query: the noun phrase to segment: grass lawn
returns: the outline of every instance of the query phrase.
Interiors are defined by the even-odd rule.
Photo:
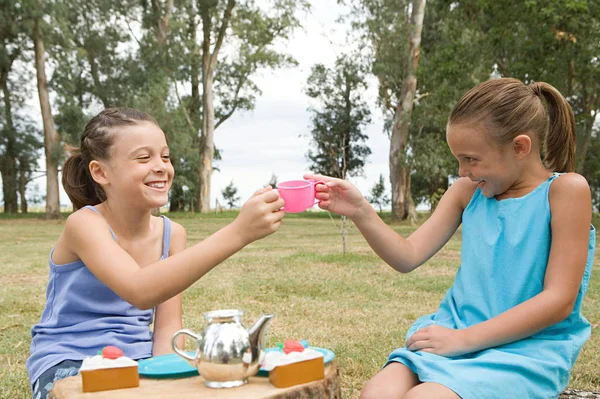
[[[249,246],[220,265],[184,293],[184,327],[200,332],[204,325],[203,312],[223,308],[239,308],[245,311],[243,322],[248,327],[263,313],[274,313],[275,317],[266,332],[267,344],[271,346],[288,338],[308,340],[311,345],[333,349],[341,374],[343,398],[356,398],[363,384],[380,369],[392,350],[403,344],[406,331],[417,317],[434,311],[452,282],[460,261],[460,234],[456,235],[434,258],[412,273],[405,275],[397,273],[375,255],[355,227],[350,230],[347,255],[341,255],[341,238],[333,220],[325,213],[316,213],[287,216],[279,232]],[[38,321],[44,305],[48,270],[47,259],[51,248],[61,231],[64,222],[27,218],[0,218],[0,398],[31,398],[25,365],[29,352],[31,326]],[[600,390],[600,337],[598,331],[600,316],[600,286],[599,255],[597,250],[595,268],[584,304],[584,313],[594,327],[591,339],[585,346],[573,371],[570,385],[576,388]],[[233,220],[235,213],[199,215],[175,214],[168,215],[187,229],[189,246],[201,240]],[[405,236],[415,229],[410,225],[398,225],[393,228]]]

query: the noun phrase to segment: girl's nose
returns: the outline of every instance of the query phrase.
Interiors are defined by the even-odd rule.
[[[459,177],[466,177],[468,176],[468,172],[467,171],[463,166],[459,165],[459,167],[458,171]]]
[[[161,160],[163,159],[159,159],[159,160],[154,162],[152,170],[156,173],[164,173],[166,170],[166,164]]]

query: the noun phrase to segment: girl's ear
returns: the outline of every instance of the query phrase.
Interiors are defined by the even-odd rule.
[[[92,160],[89,165],[89,168],[92,179],[97,183],[102,186],[108,184],[109,182],[108,178],[104,169],[104,165],[99,162],[95,160]]]
[[[529,136],[525,134],[517,135],[513,140],[512,145],[514,154],[518,159],[522,159],[530,153],[532,148],[532,142]]]

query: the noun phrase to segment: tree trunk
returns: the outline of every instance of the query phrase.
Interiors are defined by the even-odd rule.
[[[29,172],[27,160],[22,157],[19,161],[19,168],[18,189],[20,197],[21,213],[26,214],[28,213],[28,205],[26,195],[26,189],[28,180],[30,176],[30,172]]]
[[[18,213],[17,190],[17,146],[13,121],[12,118],[12,107],[9,88],[8,90],[8,73],[10,69],[10,64],[7,69],[3,69],[0,74],[0,84],[3,94],[4,99],[5,123],[4,129],[5,145],[4,155],[0,159],[0,172],[2,179],[4,203],[4,213]]]
[[[583,128],[578,131],[580,135],[580,139],[578,140],[581,144],[576,147],[576,171],[583,174],[585,162],[588,150],[591,144],[592,138],[592,134],[594,122],[594,116],[592,116],[590,112],[586,110],[586,114],[584,117],[584,121]]]
[[[213,71],[208,70],[203,79],[203,94],[202,99],[203,103],[202,110],[202,136],[200,142],[200,153],[199,190],[199,195],[198,208],[200,212],[205,213],[210,211],[210,190],[212,167],[212,162],[214,155],[214,113],[213,92],[212,88],[213,82]]]
[[[33,35],[38,92],[43,122],[47,179],[46,184],[46,217],[49,219],[56,219],[60,218],[60,208],[58,174],[58,163],[60,151],[60,137],[55,128],[53,117],[51,111],[47,82],[45,71],[45,62],[44,45],[39,24],[41,18],[36,18],[34,22],[34,28]]]
[[[167,41],[168,30],[173,8],[173,0],[167,0],[164,9],[164,13],[161,7],[161,2],[158,0],[152,0],[152,6],[153,24],[155,31],[155,36],[160,49],[164,51]]]
[[[407,64],[407,69],[398,106],[395,113],[390,144],[390,177],[392,193],[392,223],[410,217],[412,222],[416,222],[416,212],[410,189],[410,169],[406,161],[406,154],[410,123],[417,83],[417,71],[420,53],[420,46],[425,6],[426,0],[412,0],[411,29],[409,41],[409,60]]]
[[[214,5],[200,4],[200,12],[203,24],[202,63],[202,82],[203,86],[202,103],[202,123],[199,153],[200,157],[199,168],[198,197],[198,211],[205,213],[210,211],[210,189],[212,168],[212,164],[214,156],[214,135],[215,123],[214,100],[213,83],[214,85],[214,73],[217,62],[217,58],[221,47],[232,15],[232,11],[236,3],[236,0],[228,0],[216,38],[213,51],[210,50],[212,29],[212,9]]]

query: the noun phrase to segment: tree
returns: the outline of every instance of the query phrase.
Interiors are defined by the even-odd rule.
[[[364,143],[368,137],[361,131],[370,121],[370,111],[367,105],[361,98],[366,88],[364,67],[352,57],[346,55],[337,58],[333,69],[326,68],[323,64],[314,65],[307,81],[306,93],[309,97],[318,100],[319,107],[310,107],[312,127],[312,141],[315,151],[309,150],[307,156],[312,163],[311,168],[314,172],[344,179],[348,176],[358,175],[362,173],[365,162],[371,151]],[[346,254],[347,242],[347,236],[350,226],[346,216],[341,216],[341,223],[338,227],[342,238],[342,253]]]
[[[221,192],[222,196],[224,200],[228,205],[230,209],[233,208],[240,199],[240,198],[241,197],[237,196],[238,191],[237,186],[236,188],[234,184],[231,180],[230,184],[225,187]]]
[[[394,115],[390,144],[390,177],[392,189],[392,222],[409,218],[416,223],[416,210],[410,187],[411,170],[407,162],[407,149],[411,117],[417,84],[417,71],[420,54],[420,45],[425,6],[425,0],[413,0],[411,10],[409,46],[409,57],[401,91]]]
[[[288,56],[275,52],[272,47],[276,39],[287,39],[292,29],[300,25],[295,16],[295,10],[307,7],[307,2],[300,0],[274,0],[268,10],[264,11],[250,2],[238,2],[234,0],[212,0],[199,3],[199,11],[202,23],[202,42],[200,48],[196,50],[202,55],[200,65],[202,90],[201,101],[197,69],[192,68],[191,78],[192,88],[191,115],[201,115],[199,150],[198,210],[206,213],[209,209],[211,172],[214,153],[214,130],[238,110],[252,109],[254,105],[255,93],[259,90],[250,79],[260,68],[277,68],[293,64],[293,60]],[[231,45],[230,56],[218,58],[225,44]],[[191,26],[191,31],[195,32],[195,26]]]
[[[273,188],[275,189],[277,185],[278,181],[278,177],[273,173],[270,180],[268,184],[269,185]]]
[[[32,57],[30,13],[34,8],[29,2],[4,1],[0,7],[0,18],[2,25],[0,32],[0,87],[2,98],[0,118],[0,174],[2,178],[2,190],[4,202],[4,211],[8,213],[17,213],[19,205],[17,200],[20,196],[20,208],[23,213],[27,213],[27,200],[25,192],[33,171],[37,168],[37,161],[39,157],[39,150],[42,146],[39,139],[40,133],[29,116],[26,101],[31,95],[32,87],[26,83],[32,80],[30,69],[23,66],[30,62]]]
[[[59,186],[58,179],[58,163],[62,152],[60,145],[60,137],[55,127],[50,104],[47,80],[45,69],[45,57],[44,42],[41,25],[43,22],[42,15],[34,16],[34,24],[32,37],[35,51],[35,65],[37,77],[37,83],[40,105],[42,112],[42,116],[44,132],[44,143],[46,163],[46,217],[49,219],[57,219],[61,217],[60,212]]]
[[[311,163],[311,169],[315,172],[343,179],[347,177],[361,174],[367,158],[371,153],[370,148],[365,144],[367,137],[362,131],[365,125],[370,123],[370,111],[366,103],[362,100],[366,86],[363,67],[349,56],[342,56],[336,60],[334,68],[330,69],[321,64],[314,65],[307,81],[307,95],[319,102],[318,107],[311,107],[312,137],[312,144],[316,149],[309,150],[307,156]]]
[[[542,2],[511,0],[500,2],[491,2],[483,0],[433,1],[440,13],[431,26],[449,26],[448,21],[459,27],[458,34],[447,32],[445,36],[439,37],[438,43],[450,50],[460,50],[454,53],[447,52],[448,58],[435,66],[441,71],[440,65],[460,64],[467,60],[475,63],[471,77],[474,85],[482,80],[481,68],[488,69],[496,63],[501,75],[518,78],[525,82],[544,81],[551,84],[564,94],[574,110],[577,126],[577,171],[584,174],[591,181],[591,170],[584,165],[595,156],[589,153],[594,141],[594,125],[600,110],[600,64],[597,59],[600,49],[600,3],[596,1],[562,0],[550,0]],[[470,57],[465,54],[464,48],[474,49]],[[452,82],[458,84],[469,79],[463,78]]]
[[[367,198],[370,203],[378,207],[381,214],[383,207],[390,203],[390,198],[386,193],[386,189],[383,176],[381,173],[379,179],[372,188],[369,197]]]
[[[409,3],[405,0],[355,0],[353,14],[356,19],[353,25],[363,32],[363,40],[371,50],[373,72],[379,83],[379,102],[386,115],[387,121],[386,126],[390,132],[390,145],[389,162],[392,197],[392,221],[408,219],[416,220],[416,208],[412,198],[410,185],[411,169],[408,161],[409,149],[409,137],[411,118],[417,85],[417,77],[425,4],[425,0],[413,0]]]
[[[596,1],[562,0],[551,0],[540,2],[509,0],[501,3],[482,0],[458,0],[451,5],[445,1],[441,3],[457,18],[461,18],[462,29],[473,32],[471,43],[487,61],[489,67],[495,63],[502,75],[518,78],[525,82],[544,81],[553,85],[566,96],[575,112],[577,124],[577,171],[582,172],[591,143],[595,117],[600,109],[600,65],[597,60],[600,49],[600,4]]]
[[[10,77],[14,72],[13,68],[16,60],[27,50],[23,39],[24,33],[22,29],[23,21],[23,12],[15,1],[6,1],[0,7],[0,17],[3,25],[0,31],[0,88],[2,95],[2,121],[0,133],[0,174],[2,178],[2,190],[5,213],[17,213],[18,209],[17,200],[17,184],[18,156],[17,133],[14,121],[14,89]]]

